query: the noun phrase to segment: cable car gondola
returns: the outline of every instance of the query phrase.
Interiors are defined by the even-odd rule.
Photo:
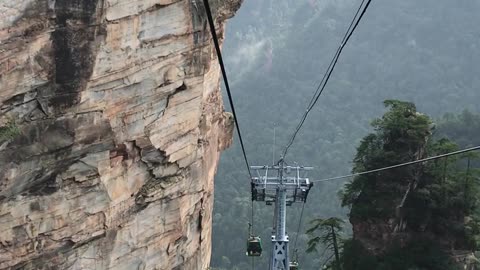
[[[250,236],[247,242],[247,256],[254,257],[256,257],[261,256],[262,252],[262,246],[260,237]]]
[[[290,262],[289,270],[297,270],[299,269],[299,265],[298,262],[294,261],[295,262]]]
[[[295,249],[293,254],[294,254],[292,261],[289,264],[289,270],[297,270],[299,269],[298,256],[298,251],[299,250]]]
[[[252,234],[252,224],[249,223],[249,237],[247,241],[247,250],[246,255],[250,257],[257,257],[261,256],[262,252],[262,249],[261,238]]]

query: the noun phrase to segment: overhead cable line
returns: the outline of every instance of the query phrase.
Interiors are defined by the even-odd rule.
[[[303,202],[303,204],[299,220],[297,231],[294,243],[294,250],[293,248],[294,253],[298,256],[297,251],[297,243],[299,236],[300,231],[302,223],[303,216],[306,202]]]
[[[224,63],[215,27],[213,18],[208,0],[203,0],[204,4],[208,21],[218,60],[221,70],[224,81],[227,94],[234,119],[235,124],[239,138],[244,160],[251,180],[252,174],[250,168],[240,128],[232,96]],[[253,201],[252,199],[251,208],[251,225],[253,231],[254,217],[254,208]],[[252,269],[255,269],[255,262],[252,257]]]
[[[289,149],[293,144],[298,133],[302,127],[310,112],[317,103],[327,84],[334,70],[342,52],[345,46],[348,42],[365,14],[372,0],[368,0],[368,2],[364,5],[366,0],[362,0],[362,1],[349,27],[346,32],[342,41],[330,63],[327,69],[327,71],[324,75],[313,96],[307,108],[289,141],[283,152],[282,157],[283,159],[287,154]]]
[[[419,163],[425,162],[442,158],[465,153],[473,151],[480,150],[480,146],[475,146],[477,147],[473,147],[457,151],[447,153],[418,160],[408,162],[376,169],[363,172],[346,175],[329,178],[322,179],[318,180],[313,180],[310,182],[325,182],[329,181],[342,179],[347,178],[363,175],[377,172],[403,167]]]
[[[353,26],[356,21],[359,14],[366,0],[362,0],[362,1],[356,12],[354,17],[351,22],[340,44],[344,44]],[[339,46],[327,69],[327,71],[318,85],[322,85],[326,77],[326,75],[331,68],[334,62],[335,57],[337,56],[340,50],[341,46]],[[320,88],[318,86],[307,108],[311,108],[316,96],[318,95]]]
[[[251,171],[245,149],[237,116],[235,109],[231,92],[227,76],[219,43],[215,27],[213,18],[208,0],[203,0],[206,11],[208,22],[209,22],[210,30],[216,51],[217,56],[221,70],[225,85],[226,90],[234,119],[235,124],[239,138],[240,143],[242,150],[243,155],[245,162],[250,178],[252,177]]]

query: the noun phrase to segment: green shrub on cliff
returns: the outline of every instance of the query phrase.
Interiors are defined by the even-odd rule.
[[[14,138],[21,133],[18,127],[14,121],[10,121],[4,126],[0,126],[0,143]]]
[[[418,239],[403,248],[396,244],[386,253],[381,256],[374,256],[358,241],[352,239],[345,242],[344,249],[342,253],[342,269],[345,270],[460,270],[459,266],[455,265],[452,259],[450,259],[447,253],[441,249],[433,242],[423,239]]]
[[[415,105],[411,103],[394,100],[388,100],[383,103],[390,109],[382,118],[376,119],[371,123],[375,132],[364,137],[359,146],[354,161],[353,173],[356,173],[393,165],[409,161],[421,157],[428,142],[428,138],[431,133],[431,119],[425,115],[417,113]],[[352,206],[351,216],[360,218],[365,217],[386,217],[395,211],[398,202],[392,199],[403,191],[403,184],[413,177],[414,171],[411,166],[396,169],[374,174],[358,176],[352,181],[346,184],[340,195],[342,200],[342,206]]]
[[[361,238],[346,241],[343,246],[342,257],[343,270],[379,269],[392,270],[416,269],[443,270],[461,269],[452,260],[449,254],[454,251],[476,251],[480,246],[480,210],[479,206],[480,184],[480,173],[476,166],[477,155],[470,153],[466,155],[452,156],[428,162],[355,177],[352,181],[346,184],[340,194],[342,205],[351,207],[350,220],[355,228],[360,222],[369,221],[363,224],[383,224],[382,237],[370,235],[368,231],[363,232]],[[389,100],[384,103],[389,109],[382,118],[373,121],[374,132],[363,138],[355,156],[353,172],[357,173],[423,158],[448,153],[459,149],[457,144],[450,139],[434,136],[432,121],[428,116],[418,113],[412,103]],[[439,134],[458,134],[461,125],[446,122],[441,125],[448,128],[454,127],[458,131],[441,130]],[[472,121],[467,121],[463,119],[478,119],[474,116],[464,112],[461,117],[453,119],[474,125]],[[463,145],[469,145],[467,137],[463,136]],[[367,242],[370,250],[364,246]]]

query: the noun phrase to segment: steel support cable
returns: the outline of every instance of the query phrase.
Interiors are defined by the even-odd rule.
[[[224,64],[222,55],[217,35],[213,18],[208,0],[203,0],[209,25],[217,56],[218,60],[221,70],[224,81],[227,94],[229,102],[231,108],[241,147],[244,159],[250,179],[252,178],[252,174],[250,168],[243,140],[239,124],[237,115],[235,109],[233,99],[230,88],[226,71]],[[254,218],[254,211],[253,202],[252,200],[251,211],[251,220],[252,230],[253,232]],[[255,269],[255,265],[254,258],[252,258],[252,269]]]
[[[346,175],[328,178],[326,178],[318,180],[313,180],[310,182],[323,182],[342,179],[347,178],[363,175],[378,172],[393,169],[407,166],[419,163],[425,162],[442,158],[474,151],[480,150],[480,146],[476,146],[469,148],[465,149],[447,153],[422,159],[408,162],[394,165],[380,168],[363,172]]]
[[[338,48],[327,69],[327,71],[324,75],[317,88],[307,108],[307,109],[298,125],[297,124],[296,130],[284,152],[284,156],[285,156],[289,148],[293,143],[298,132],[302,126],[306,119],[310,111],[313,107],[318,99],[318,98],[321,93],[319,94],[321,87],[324,83],[330,70],[332,70],[332,66],[336,63],[336,59],[338,59],[339,55],[343,49],[344,44],[347,42],[353,31],[351,31],[352,27],[355,23],[360,21],[357,18],[366,0],[362,0],[362,1],[355,14],[342,40],[341,44]]]
[[[312,109],[313,108],[313,104],[320,90],[320,86],[322,85],[325,80],[329,70],[331,69],[333,64],[334,64],[336,58],[339,53],[342,46],[339,46],[332,59],[327,69],[327,70],[321,80],[312,98],[311,99],[306,111],[308,111]],[[344,44],[361,10],[366,0],[362,0],[362,1],[355,14],[347,30],[344,35],[343,40],[342,38],[341,44]],[[306,118],[306,112],[302,117],[302,118],[296,129],[297,129],[302,125]]]
[[[303,204],[299,220],[297,231],[294,243],[294,248],[293,250],[296,254],[297,252],[297,243],[299,236],[300,231],[302,223],[303,216],[306,202],[303,202]]]
[[[364,5],[365,0],[361,4],[350,25],[340,45],[330,63],[329,67],[322,80],[318,86],[316,91],[311,101],[295,130],[289,142],[285,148],[283,152],[282,157],[283,159],[287,154],[289,149],[292,145],[298,133],[302,127],[310,112],[317,103],[327,84],[334,70],[343,50],[345,46],[348,42],[364,16],[372,0],[368,0],[368,2]],[[359,17],[358,14],[363,6],[364,7]]]
[[[366,0],[362,0],[362,1],[355,14],[347,30],[344,35],[343,40],[342,38],[341,44],[345,43],[345,41],[349,34],[362,8]],[[335,56],[339,53],[341,46],[339,46],[327,69],[327,71],[318,85],[322,85],[326,77],[326,75],[331,68],[334,62]],[[311,108],[316,96],[318,95],[319,88],[318,87],[306,109]]]
[[[204,3],[212,37],[216,51],[217,56],[221,70],[225,85],[234,120],[242,150],[243,155],[245,162],[250,177],[251,179],[252,175],[249,164],[245,149],[243,140],[237,116],[234,105],[233,100],[227,76],[219,43],[215,27],[213,18],[208,0],[203,0]]]

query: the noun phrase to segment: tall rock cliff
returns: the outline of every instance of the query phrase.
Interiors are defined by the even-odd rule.
[[[219,70],[208,30],[202,1],[194,0],[0,0],[0,269],[207,269],[210,258],[211,217],[213,198],[213,180],[220,151],[229,146],[233,131],[232,117],[224,112],[219,86]],[[223,36],[224,22],[239,8],[241,0],[212,1],[219,34]]]

